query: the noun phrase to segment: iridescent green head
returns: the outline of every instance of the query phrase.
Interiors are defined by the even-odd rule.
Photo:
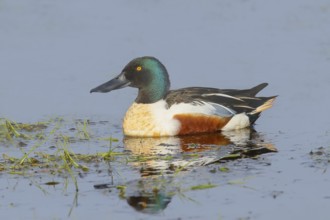
[[[139,89],[138,95],[135,101],[138,103],[153,103],[158,101],[165,97],[169,89],[170,85],[169,77],[167,71],[165,67],[157,58],[151,57],[146,56],[137,58],[129,62],[118,76],[111,80],[91,90],[91,92],[108,92],[129,86],[134,87]]]

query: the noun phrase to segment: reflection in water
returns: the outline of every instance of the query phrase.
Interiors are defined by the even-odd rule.
[[[143,138],[129,137],[125,137],[123,141],[125,148],[130,151],[133,158],[137,158],[129,164],[140,170],[141,178],[137,180],[126,183],[125,191],[121,196],[133,207],[138,211],[146,213],[156,213],[165,209],[170,202],[172,197],[177,190],[172,182],[175,177],[174,173],[178,170],[183,170],[188,171],[199,166],[247,157],[253,157],[263,153],[276,152],[276,148],[271,144],[265,142],[260,134],[250,129],[242,129],[242,130],[227,132],[189,136],[177,137]]]
[[[157,213],[165,209],[170,202],[172,197],[174,194],[174,190],[171,192],[170,188],[171,178],[164,178],[158,177],[160,178],[143,178],[137,181],[133,181],[127,184],[127,188],[125,194],[127,202],[138,211],[146,213]]]
[[[137,160],[131,164],[140,168],[142,176],[165,174],[173,173],[176,168],[184,167],[186,168],[204,165],[216,162],[220,159],[223,159],[232,154],[243,153],[240,157],[247,156],[249,151],[261,148],[258,144],[263,143],[262,149],[266,146],[261,139],[258,133],[250,129],[242,129],[235,131],[218,133],[195,135],[175,137],[145,138],[129,137],[125,137],[123,141],[126,149],[130,150],[133,156],[135,155],[139,158],[143,157],[143,160]]]
[[[143,177],[147,176],[173,173],[177,168],[184,167],[193,167],[200,166],[206,163],[213,161],[215,157],[215,153],[220,150],[221,146],[226,146],[232,143],[230,139],[220,133],[216,133],[214,134],[206,134],[190,136],[176,137],[145,138],[131,137],[125,137],[123,141],[125,148],[131,151],[132,155],[137,157],[137,160],[131,164],[140,169],[141,175]],[[223,154],[226,154],[229,148],[227,148]]]
[[[226,146],[231,144],[238,145],[242,145],[247,144],[248,141],[251,140],[251,133],[255,134],[255,132],[250,129],[243,129],[235,131],[230,131],[219,133],[204,134],[175,137],[144,138],[138,137],[125,137],[123,141],[126,149],[130,150],[133,154],[142,155],[162,155],[179,153],[184,152],[201,152],[207,150],[213,149],[213,147],[217,147]]]

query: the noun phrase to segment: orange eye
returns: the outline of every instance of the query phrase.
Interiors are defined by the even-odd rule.
[[[137,68],[136,66],[136,71],[141,71],[142,69],[141,65],[140,67],[139,65]]]

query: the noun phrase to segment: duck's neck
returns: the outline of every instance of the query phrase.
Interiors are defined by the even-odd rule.
[[[138,94],[138,95],[135,101],[137,103],[145,104],[149,104],[154,103],[162,99],[167,95],[169,88],[169,83],[165,86],[159,86],[159,83],[153,83],[153,84],[145,88],[140,88]]]

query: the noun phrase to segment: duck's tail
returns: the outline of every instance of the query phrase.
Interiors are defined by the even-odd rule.
[[[264,101],[261,105],[257,106],[253,111],[247,113],[248,118],[249,116],[250,123],[251,125],[255,123],[255,122],[259,117],[261,112],[266,110],[272,107],[275,99],[276,99],[277,96],[274,96],[270,97],[257,97]]]
[[[266,101],[261,105],[256,108],[256,109],[249,113],[252,114],[257,114],[261,113],[261,112],[266,110],[272,107],[273,105],[273,103],[277,96],[271,96],[273,97],[268,97]]]
[[[262,83],[252,88],[247,90],[247,93],[251,96],[256,96],[257,94],[258,93],[267,86],[268,86],[268,83]]]

